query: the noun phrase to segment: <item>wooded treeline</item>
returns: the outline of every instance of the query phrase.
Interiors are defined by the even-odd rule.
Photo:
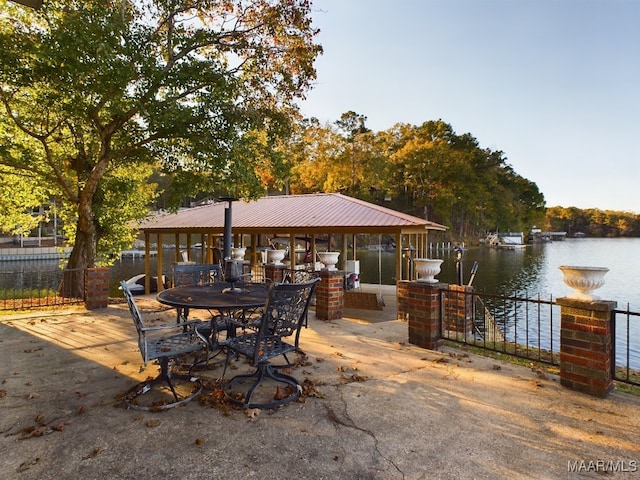
[[[280,178],[284,178],[284,190],[293,193],[338,192],[449,226],[448,236],[453,239],[475,238],[491,231],[528,231],[532,225],[542,225],[545,217],[545,201],[536,184],[517,174],[507,162],[503,152],[482,148],[470,133],[458,135],[450,125],[441,120],[427,121],[421,125],[397,124],[389,130],[374,132],[366,127],[366,117],[353,112],[347,112],[332,124],[321,124],[315,119],[307,120],[300,124],[292,138],[282,146],[282,154],[289,167]]]
[[[569,236],[573,236],[577,233],[582,233],[588,237],[640,237],[640,215],[630,212],[594,209],[581,209],[574,207],[567,207],[555,206],[547,209],[545,224],[545,231],[565,231]]]

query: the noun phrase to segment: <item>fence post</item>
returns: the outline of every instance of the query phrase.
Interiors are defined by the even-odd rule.
[[[441,331],[441,310],[440,291],[448,288],[448,284],[442,283],[431,283],[402,280],[397,283],[397,300],[398,318],[408,321],[408,342],[423,348],[435,350],[443,346],[444,342]]]
[[[562,385],[572,390],[578,391],[599,397],[604,397],[613,389],[613,383],[615,363],[613,356],[614,329],[613,312],[617,305],[615,301],[589,301],[579,300],[563,297],[556,300],[561,309],[560,346],[560,379]]]
[[[322,269],[319,273],[320,281],[317,285],[316,292],[316,318],[323,320],[333,320],[342,318],[344,303],[344,276],[345,272],[337,270],[331,271]]]
[[[85,271],[85,302],[86,308],[90,310],[104,308],[108,307],[109,283],[109,268],[87,268]]]

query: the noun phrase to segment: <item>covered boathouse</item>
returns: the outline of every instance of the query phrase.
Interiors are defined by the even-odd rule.
[[[149,294],[152,275],[161,278],[164,264],[186,260],[181,248],[190,253],[195,244],[201,248],[203,263],[213,263],[219,261],[214,254],[225,234],[225,216],[230,216],[232,242],[235,246],[249,247],[247,255],[252,266],[263,262],[260,252],[269,248],[276,240],[290,245],[292,250],[289,260],[291,270],[296,268],[295,244],[303,240],[306,244],[307,256],[315,260],[317,252],[333,249],[341,252],[338,268],[344,268],[345,262],[350,259],[356,260],[356,236],[363,234],[393,237],[396,259],[396,279],[402,279],[402,248],[412,246],[416,257],[426,257],[428,245],[427,239],[429,230],[445,231],[445,226],[337,193],[315,194],[269,196],[253,201],[221,201],[172,213],[151,216],[141,223],[139,230],[144,234],[146,283],[145,290]],[[153,244],[158,246],[157,271],[151,272],[150,252]],[[175,246],[175,258],[163,258],[161,246]]]

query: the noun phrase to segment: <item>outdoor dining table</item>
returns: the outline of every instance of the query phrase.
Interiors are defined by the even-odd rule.
[[[222,316],[231,318],[242,323],[246,315],[264,306],[269,292],[270,284],[262,283],[246,283],[232,284],[224,282],[215,282],[203,285],[181,286],[163,290],[157,294],[157,299],[160,303],[174,307],[178,310],[178,319],[187,320],[189,309],[199,309],[211,312],[216,311]]]

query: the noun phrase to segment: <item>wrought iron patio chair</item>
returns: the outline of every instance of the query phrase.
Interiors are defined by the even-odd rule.
[[[246,408],[268,409],[283,405],[298,398],[301,390],[301,385],[294,377],[278,371],[282,368],[292,366],[285,354],[299,350],[300,331],[306,317],[310,299],[319,278],[308,282],[291,284],[277,283],[272,284],[264,309],[258,331],[229,338],[223,343],[228,352],[222,377],[223,381],[231,356],[243,356],[249,359],[255,367],[254,373],[237,375],[229,380],[224,387],[225,395],[231,402]],[[254,402],[252,398],[256,390],[265,379],[270,379],[280,386],[285,386],[284,390],[264,401]],[[249,386],[244,394],[233,391],[233,386],[245,381],[249,382]],[[283,365],[272,365],[271,360],[282,355],[287,363]],[[293,337],[291,342],[286,341],[288,337]]]
[[[189,374],[178,374],[171,371],[169,362],[180,355],[198,351],[205,348],[205,344],[196,333],[196,327],[201,321],[196,320],[173,325],[147,326],[132,294],[125,281],[120,282],[135,326],[138,334],[138,344],[145,367],[149,361],[157,360],[160,366],[160,372],[158,376],[144,381],[134,386],[125,394],[124,401],[126,406],[134,409],[151,411],[168,409],[187,402],[198,396],[202,390],[202,384],[199,379]],[[148,404],[141,403],[140,397],[148,393],[148,397],[155,399]],[[150,393],[155,392],[156,396]]]
[[[203,285],[222,281],[223,276],[222,267],[218,264],[194,265],[184,265],[176,264],[173,268],[174,287],[186,286]],[[211,321],[203,322],[197,325],[196,332],[199,337],[204,341],[206,346],[205,359],[207,367],[212,352],[217,350],[216,354],[219,353],[219,343],[218,341],[220,332],[226,331],[228,325],[225,319],[217,312],[209,312]],[[177,309],[178,322],[182,322],[187,320],[189,315],[189,310],[185,308],[183,309]]]
[[[297,269],[291,270],[286,270],[283,278],[283,283],[300,283],[307,282],[314,279],[319,277],[318,272],[313,271],[305,269]],[[313,293],[310,300],[310,305],[315,305],[315,293]],[[304,324],[305,328],[309,327],[308,326],[308,313],[305,317]]]

